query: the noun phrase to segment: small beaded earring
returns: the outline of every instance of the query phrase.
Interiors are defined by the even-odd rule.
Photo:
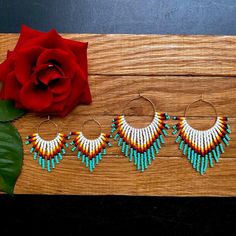
[[[148,101],[152,106],[154,114],[153,120],[149,125],[144,128],[135,128],[130,125],[126,120],[123,109],[123,114],[113,119],[112,123],[112,127],[111,134],[116,133],[114,136],[114,140],[116,140],[119,147],[121,146],[121,151],[125,157],[129,157],[129,161],[134,163],[138,171],[144,172],[152,162],[155,158],[155,157],[159,152],[159,150],[164,143],[164,136],[168,136],[166,130],[170,127],[164,121],[170,119],[169,114],[165,113],[156,112],[155,106],[152,101],[145,97],[141,95],[138,97],[133,99],[128,102],[127,107],[129,103],[135,100],[142,98]]]
[[[34,161],[38,159],[38,163],[41,167],[43,169],[47,169],[49,173],[50,171],[56,167],[56,164],[59,164],[60,160],[62,160],[63,156],[66,152],[64,148],[64,146],[68,147],[68,145],[66,142],[67,138],[68,139],[67,135],[58,132],[58,126],[52,121],[51,121],[49,116],[48,115],[48,119],[41,122],[38,127],[37,129],[37,133],[33,133],[33,134],[26,137],[26,141],[25,144],[27,145],[31,144],[32,146],[29,152],[33,154]],[[44,140],[39,134],[39,128],[40,128],[42,124],[47,123],[45,122],[50,122],[55,126],[57,130],[57,134],[55,138],[53,140],[47,141],[49,140]]]
[[[228,123],[228,118],[224,117],[218,116],[215,106],[211,103],[201,98],[188,105],[185,110],[183,117],[173,117],[173,119],[178,120],[178,124],[173,126],[173,134],[178,134],[175,142],[179,144],[179,148],[191,163],[194,169],[202,175],[205,173],[208,166],[213,167],[213,158],[217,162],[219,161],[219,157],[225,152],[223,145],[228,146],[230,138],[228,134],[231,134],[230,127]],[[210,129],[204,130],[198,130],[190,126],[187,121],[187,112],[190,106],[200,101],[205,103],[211,106],[214,110],[216,119],[214,125]]]
[[[72,149],[73,153],[76,149],[78,149],[77,158],[81,159],[82,163],[85,163],[85,166],[89,168],[90,172],[93,172],[94,169],[99,163],[102,159],[105,154],[106,156],[106,146],[112,147],[110,146],[112,146],[110,142],[109,141],[110,136],[109,134],[101,133],[101,129],[102,129],[101,125],[97,120],[93,119],[89,119],[84,122],[82,126],[81,131],[77,132],[71,132],[70,135],[77,135],[75,139],[70,143],[72,145]],[[90,121],[92,121],[96,123],[100,128],[100,136],[95,139],[88,139],[84,136],[83,132],[83,128],[85,124]]]

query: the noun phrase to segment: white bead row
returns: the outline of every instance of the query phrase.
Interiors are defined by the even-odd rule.
[[[98,149],[104,141],[103,141],[102,137],[104,136],[101,134],[100,135],[98,138],[91,140],[92,139],[87,139],[82,133],[81,131],[80,134],[78,136],[78,140],[80,144],[80,145],[84,147],[86,151],[90,152],[89,153],[93,152],[93,151]]]
[[[124,116],[121,117],[121,128],[125,134],[125,135],[128,140],[132,140],[135,144],[142,146],[145,146],[149,140],[151,140],[152,137],[154,132],[158,129],[159,129],[160,123],[160,118],[159,118],[157,113],[156,112],[152,121],[147,127],[141,128],[135,128],[128,124]]]
[[[220,130],[221,129],[219,129],[221,125],[219,117],[218,116],[215,123],[210,129],[206,130],[197,130],[191,127],[188,123],[186,119],[183,120],[183,128],[182,128],[184,132],[187,136],[192,144],[194,144],[203,149],[206,147],[207,147],[212,143],[213,143],[217,136],[219,136]]]
[[[55,148],[58,147],[58,143],[60,140],[60,134],[57,135],[54,139],[49,141],[47,140],[42,139],[39,135],[40,134],[36,134],[35,139],[36,137],[35,143],[37,146],[41,148],[44,152],[50,154],[48,153],[52,153]]]

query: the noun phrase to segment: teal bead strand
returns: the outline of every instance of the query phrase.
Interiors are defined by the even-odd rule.
[[[159,150],[158,152],[158,148],[156,142],[155,143],[154,141],[153,146],[155,150],[156,154],[158,154]]]
[[[204,174],[205,164],[205,158],[202,158],[201,161],[200,174],[203,175]]]
[[[205,155],[204,166],[204,174],[206,172],[208,164],[208,155]]]
[[[159,138],[161,143],[164,144],[164,140],[162,135],[160,133]]]
[[[93,172],[93,165],[92,160],[89,160],[89,168],[90,172]]]
[[[141,157],[140,152],[138,152],[137,161],[137,170],[140,170],[141,166]]]
[[[51,172],[51,166],[50,168],[51,165],[51,161],[49,160],[47,160],[47,168],[48,172]]]
[[[191,157],[191,149],[192,151],[191,147],[188,147],[188,152],[187,157],[189,161]]]
[[[197,160],[196,168],[195,168],[198,173],[200,170],[201,157],[202,158],[200,155],[198,155]]]
[[[148,167],[147,157],[147,153],[145,151],[143,154],[144,164],[146,170]]]
[[[86,167],[89,167],[89,159],[86,155],[85,162]]]
[[[37,160],[37,156],[38,154],[39,153],[35,152],[34,153],[33,159],[36,160]]]
[[[99,163],[99,156],[97,154],[95,158],[96,160],[96,165],[100,164]]]
[[[151,146],[151,152],[152,160],[155,160],[155,155],[154,148],[155,147]]]
[[[132,162],[133,158],[133,148],[131,146],[130,150],[129,161]]]
[[[42,156],[39,156],[38,163],[41,167],[42,164]]]
[[[156,140],[156,143],[159,150],[161,147],[161,143],[158,137]]]
[[[126,144],[125,151],[125,156],[128,157],[129,150],[129,146],[130,145]]]
[[[208,155],[209,163],[210,167],[214,167],[212,156],[212,155],[211,151]]]
[[[81,151],[78,151],[77,156],[78,160],[81,156]]]
[[[180,139],[181,141],[181,136],[177,136],[176,141],[175,139],[175,143],[179,143]]]
[[[56,164],[60,164],[59,163],[58,155],[55,155],[55,158]]]
[[[122,145],[120,144],[122,144],[123,140],[121,137],[118,142],[118,147]]]
[[[51,160],[51,165],[54,170],[55,167],[55,161],[53,157]]]
[[[148,163],[150,166],[151,164],[151,154],[150,147],[147,151]]]
[[[122,144],[122,153],[126,152],[125,151],[125,148],[126,144],[124,141]]]
[[[43,157],[41,162],[42,164],[41,165],[42,169],[45,169],[45,159]]]

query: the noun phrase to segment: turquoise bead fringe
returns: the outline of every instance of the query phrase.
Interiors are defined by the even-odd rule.
[[[118,148],[119,147],[121,147],[121,151],[125,157],[128,157],[129,161],[134,163],[138,171],[144,172],[152,162],[152,161],[156,159],[156,155],[158,154],[161,147],[165,142],[163,136],[167,136],[167,134],[166,129],[170,128],[168,124],[164,124],[164,128],[160,131],[163,133],[159,135],[149,148],[148,148],[143,152],[138,151],[133,147],[130,146],[130,144],[125,142],[118,132],[115,134],[113,139],[117,141]],[[113,123],[111,133],[113,133],[116,131],[116,127],[115,123]],[[165,118],[168,119],[171,117],[167,114],[165,114]]]
[[[123,142],[122,138],[119,138],[118,141],[119,146],[123,147],[121,149],[121,150],[124,156],[129,158],[129,161],[134,163],[138,171],[144,172],[152,162],[152,161],[156,159],[156,157],[155,155],[159,153],[159,149],[161,148],[161,143],[164,143],[164,141],[159,141],[164,138],[159,136],[153,143],[147,150],[143,152],[139,152],[135,149],[125,142]]]
[[[182,140],[180,136],[177,136],[176,141],[177,144],[179,141],[179,149],[182,150],[183,155],[185,155],[192,165],[194,169],[202,175],[206,172],[208,166],[213,167],[214,167],[213,160],[214,159],[216,163],[218,162],[221,155],[222,154],[225,152],[224,149],[223,144],[221,143],[215,147],[216,148],[210,151],[210,152],[203,156],[202,156],[196,152],[186,143]],[[231,139],[227,136],[229,135],[225,135],[225,136],[222,140],[226,147],[227,146],[229,145],[228,141]]]
[[[78,159],[81,159],[81,162],[88,168],[90,172],[93,172],[94,169],[99,163],[102,159],[103,155],[107,154],[106,153],[106,149],[104,149],[106,148],[102,149],[100,153],[99,153],[95,156],[91,158],[91,159],[80,151],[78,151],[77,156]]]
[[[63,160],[63,155],[60,153],[58,153],[54,156],[47,160],[45,160],[42,156],[38,156],[38,154],[39,153],[35,152],[33,154],[33,159],[38,161],[38,165],[41,166],[42,169],[47,169],[48,172],[52,172],[50,171],[56,167],[57,166],[55,165],[60,163],[59,159]],[[30,150],[33,152],[33,149]]]

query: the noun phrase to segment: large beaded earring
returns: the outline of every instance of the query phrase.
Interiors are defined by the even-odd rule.
[[[76,135],[75,139],[70,143],[72,146],[72,150],[73,152],[77,150],[78,150],[77,154],[77,158],[81,160],[82,164],[83,162],[87,168],[89,168],[90,172],[93,172],[94,168],[99,164],[103,157],[107,153],[106,148],[108,146],[112,146],[110,142],[109,141],[110,135],[101,132],[102,131],[102,127],[101,125],[96,119],[92,118],[85,121],[82,126],[81,131],[75,132],[71,132],[70,135]],[[100,134],[96,139],[87,139],[83,133],[83,128],[85,124],[90,121],[91,121],[95,122],[100,128]]]
[[[202,96],[201,98],[189,104],[186,108],[183,117],[173,117],[174,120],[178,120],[178,123],[172,127],[173,129],[172,134],[178,134],[175,142],[179,144],[179,148],[182,152],[184,156],[185,155],[192,165],[194,169],[202,175],[205,173],[208,166],[212,167],[214,166],[213,161],[218,162],[221,154],[225,153],[223,145],[228,147],[230,138],[229,135],[231,133],[230,128],[227,117],[218,116],[217,111],[214,105],[211,102],[204,100]],[[215,117],[215,121],[214,125],[210,128],[206,130],[198,130],[190,126],[187,120],[187,111],[189,110],[190,106],[199,102],[203,102],[209,105],[214,109]]]
[[[25,144],[27,145],[31,144],[32,146],[29,152],[33,154],[33,156],[34,160],[38,160],[39,167],[40,165],[42,169],[47,169],[48,173],[49,172],[57,166],[55,165],[60,163],[60,162],[63,158],[63,156],[66,152],[64,148],[65,146],[68,147],[68,145],[65,141],[69,138],[66,134],[60,133],[58,132],[58,128],[57,124],[50,120],[50,118],[48,115],[48,119],[45,120],[40,123],[37,129],[37,132],[30,135],[26,137],[26,141]],[[54,139],[50,140],[45,140],[40,136],[39,131],[40,127],[46,122],[50,122],[56,127],[57,131],[57,133]]]
[[[166,113],[156,112],[155,106],[151,100],[139,94],[139,96],[129,101],[125,108],[127,108],[130,102],[142,98],[148,101],[152,106],[154,114],[152,122],[147,126],[143,128],[134,128],[126,121],[124,109],[122,114],[114,118],[112,122],[112,128],[111,133],[116,141],[118,146],[121,147],[121,151],[124,156],[129,158],[129,161],[134,163],[138,171],[144,172],[156,157],[160,149],[164,143],[164,138],[167,134],[166,129],[170,128],[164,121],[170,119],[169,115]]]

